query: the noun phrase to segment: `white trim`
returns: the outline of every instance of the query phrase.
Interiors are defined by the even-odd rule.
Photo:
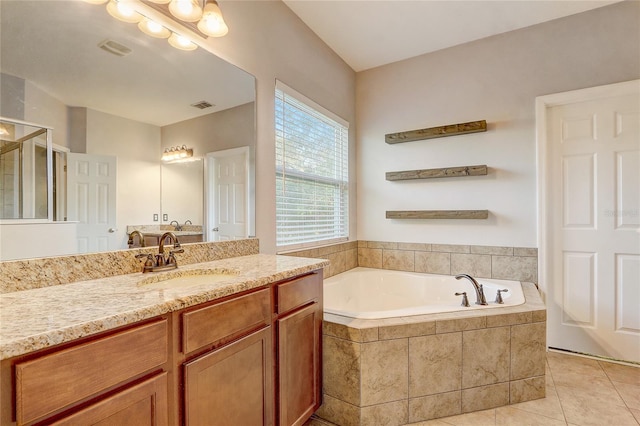
[[[334,113],[328,110],[320,105],[279,80],[276,79],[276,90],[279,90],[292,97],[305,104],[309,107],[314,109],[318,112],[337,122],[339,124],[348,129],[349,129],[349,122],[340,117]]]
[[[548,259],[547,222],[546,214],[547,206],[547,179],[549,166],[546,161],[548,149],[547,126],[548,111],[551,107],[592,100],[619,96],[627,94],[640,93],[640,79],[630,81],[582,89],[559,93],[540,96],[535,99],[536,121],[537,198],[537,224],[538,228],[537,243],[539,249],[538,264],[538,279],[543,295],[543,301],[548,291],[547,285],[551,279],[548,267],[552,260]]]

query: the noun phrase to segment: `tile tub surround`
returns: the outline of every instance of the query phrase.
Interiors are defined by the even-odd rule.
[[[323,260],[261,254],[248,255],[188,265],[169,271],[150,274],[135,273],[13,292],[0,295],[0,359],[5,359],[64,343],[192,306],[260,287],[325,267],[328,262]],[[159,279],[164,275],[172,278],[179,274],[188,274],[190,270],[199,271],[203,269],[211,269],[233,271],[229,278],[215,283],[180,288],[156,289],[140,286],[141,281],[153,278]]]
[[[410,243],[367,241],[358,241],[358,266],[416,272],[450,275],[466,273],[475,277],[513,280],[538,283],[538,271],[537,248],[508,247],[469,245],[456,245],[421,243]]]
[[[286,255],[328,259],[332,263],[325,270],[325,279],[358,266],[365,267],[447,275],[466,273],[475,277],[513,280],[537,283],[538,254],[536,248],[508,247],[468,245],[452,245],[425,243],[411,243],[366,241],[361,240],[310,249],[288,252]]]
[[[322,418],[342,426],[379,424],[398,425],[498,407],[545,397],[546,310],[537,290],[532,283],[523,283],[526,300],[524,305],[500,308],[492,311],[464,311],[379,320],[359,320],[327,314],[323,325],[324,374],[323,405],[316,414]]]
[[[330,265],[324,271],[324,278],[330,277],[354,268],[358,266],[358,241],[352,241],[350,242],[341,243],[310,249],[300,250],[289,252],[281,253],[290,256],[316,258],[326,259],[330,261]]]
[[[9,261],[0,262],[0,294],[74,282],[133,273],[141,271],[141,263],[134,255],[141,253],[157,253],[158,247],[148,247],[107,252]],[[176,255],[179,266],[228,258],[255,254],[259,253],[259,239],[249,239],[219,242],[196,243],[182,244],[185,252]]]

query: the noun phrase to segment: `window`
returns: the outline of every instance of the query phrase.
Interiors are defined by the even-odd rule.
[[[276,85],[275,125],[276,133],[276,244],[279,249],[293,249],[326,243],[346,240],[348,236],[348,123],[278,81]]]

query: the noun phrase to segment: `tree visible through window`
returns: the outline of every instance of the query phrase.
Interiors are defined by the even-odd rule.
[[[295,248],[342,240],[348,238],[348,124],[341,119],[279,82],[276,86],[275,124],[276,134],[276,240],[278,248]]]

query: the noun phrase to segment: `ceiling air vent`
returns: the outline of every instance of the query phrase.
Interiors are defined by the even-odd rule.
[[[98,47],[108,52],[117,56],[125,56],[131,53],[132,51],[131,49],[115,41],[107,39],[108,40],[104,40],[98,44]]]
[[[214,105],[206,101],[201,101],[199,102],[198,102],[191,104],[191,106],[200,109],[205,109],[214,106]]]

